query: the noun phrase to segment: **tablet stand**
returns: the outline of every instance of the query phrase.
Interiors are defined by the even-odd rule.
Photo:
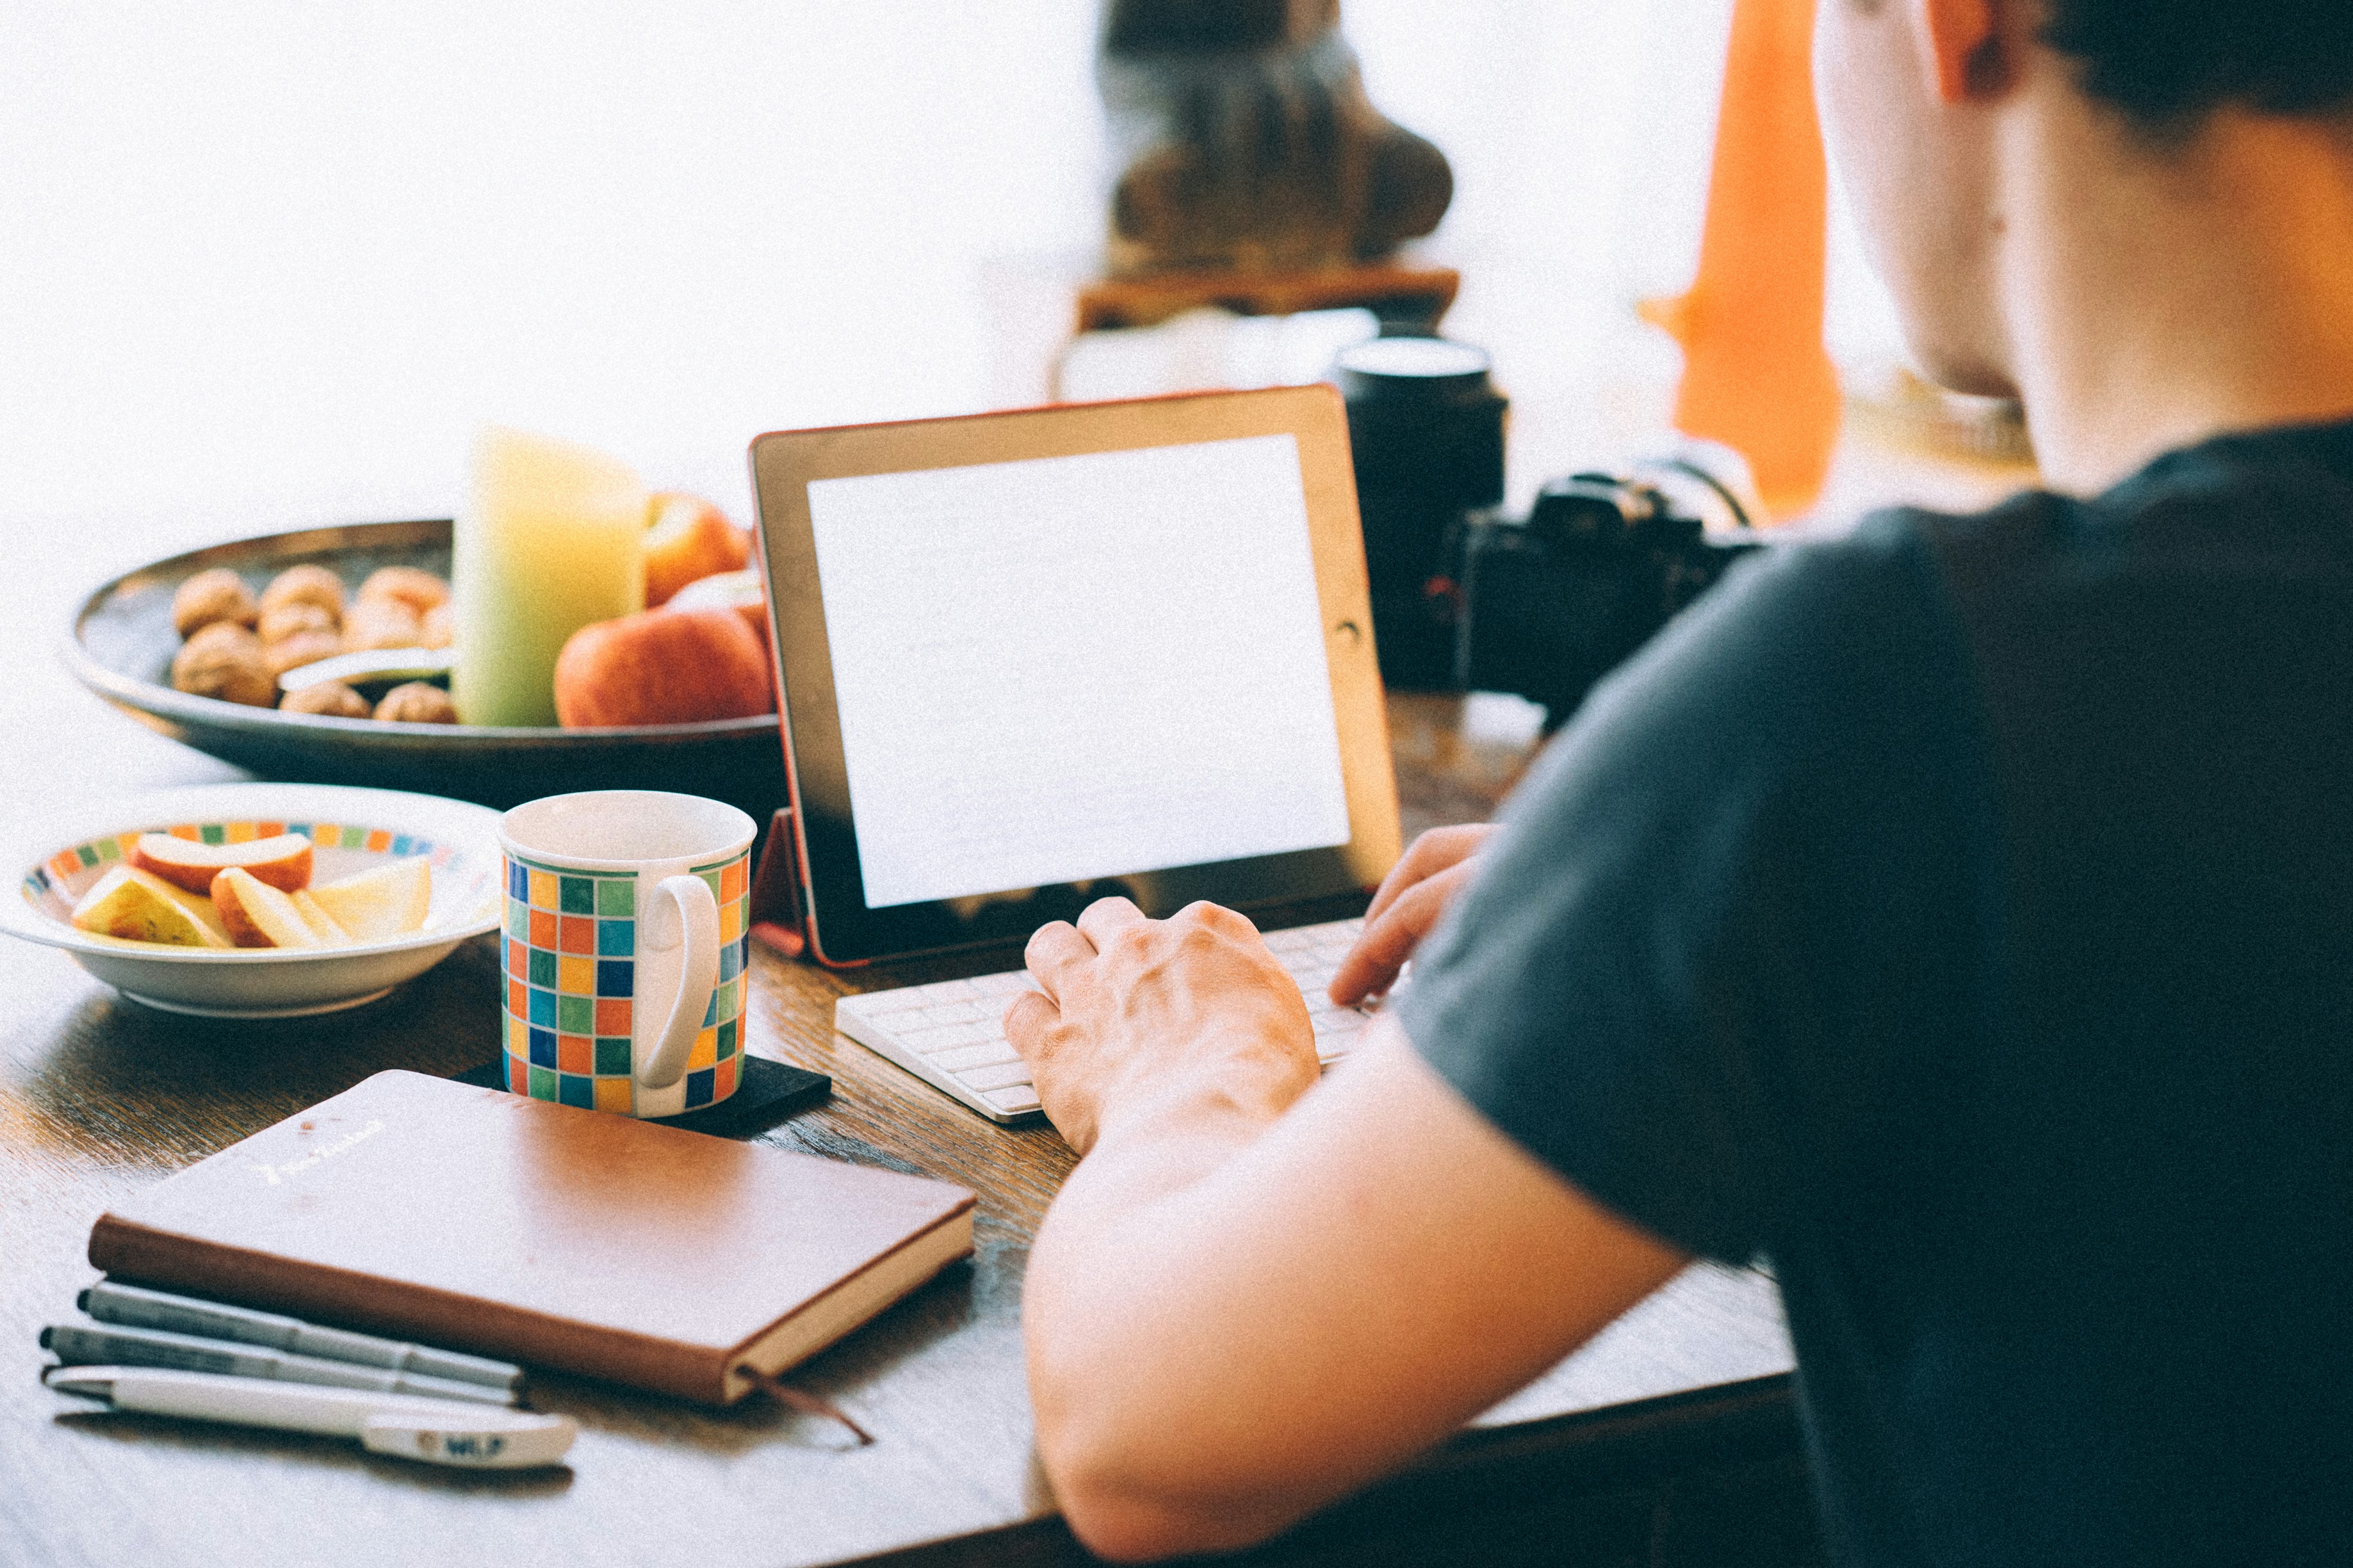
[[[802,898],[793,809],[786,807],[775,810],[749,895],[750,935],[786,958],[800,959],[807,950],[806,919]]]

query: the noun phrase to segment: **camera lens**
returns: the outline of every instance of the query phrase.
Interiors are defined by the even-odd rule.
[[[1394,336],[1372,338],[1342,349],[1335,359],[1335,368],[1345,375],[1415,384],[1434,390],[1460,389],[1465,384],[1482,384],[1492,366],[1486,352],[1470,344],[1437,337]],[[1344,394],[1353,396],[1356,391],[1343,380]]]
[[[1489,356],[1479,348],[1441,338],[1376,338],[1343,350],[1335,359],[1333,376],[1346,403],[1360,495],[1416,494],[1462,508],[1499,504],[1504,489],[1504,416],[1508,404],[1491,384]]]
[[[1472,345],[1431,337],[1384,337],[1352,345],[1336,356],[1331,376],[1345,400],[1381,667],[1390,685],[1442,689],[1452,681],[1452,604],[1431,591],[1434,581],[1449,575],[1448,548],[1466,514],[1500,504],[1504,495],[1505,400],[1491,383],[1489,355]]]

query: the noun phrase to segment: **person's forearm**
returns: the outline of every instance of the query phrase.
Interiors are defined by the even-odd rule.
[[[1024,1307],[1039,1451],[1071,1526],[1094,1551],[1115,1558],[1229,1549],[1261,1540],[1407,1461],[1546,1367],[1683,1265],[1683,1257],[1623,1226],[1504,1137],[1460,1100],[1385,1017],[1346,1064],[1281,1116],[1266,1121],[1207,1100],[1186,1102],[1160,1121],[1114,1115],[1056,1201],[1033,1248]]]
[[[1215,1219],[1197,1199],[1200,1187],[1248,1150],[1273,1117],[1204,1096],[1113,1124],[1066,1182],[1035,1239],[1025,1285],[1024,1321],[1039,1449],[1067,1510],[1085,1514],[1091,1544],[1108,1554],[1159,1551],[1158,1542],[1178,1539],[1188,1552],[1242,1544],[1264,1536],[1272,1525],[1226,1497],[1206,1510],[1167,1491],[1168,1477],[1219,1474],[1215,1455],[1235,1399],[1201,1333],[1205,1318],[1184,1311],[1189,1290],[1203,1285],[1204,1247],[1215,1247]],[[1229,1541],[1204,1539],[1198,1532],[1203,1514],[1213,1513],[1235,1532]]]

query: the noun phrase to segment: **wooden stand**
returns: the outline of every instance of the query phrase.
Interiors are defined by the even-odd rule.
[[[750,934],[765,947],[788,959],[801,958],[807,947],[805,912],[802,900],[793,809],[786,807],[775,810],[749,893]]]
[[[1083,287],[1078,300],[1077,331],[1154,326],[1190,310],[1213,306],[1242,315],[1282,315],[1309,310],[1362,307],[1374,310],[1387,331],[1403,329],[1432,331],[1457,295],[1460,279],[1454,268],[1371,265],[1288,273],[1175,272],[1135,278],[1105,278]]]

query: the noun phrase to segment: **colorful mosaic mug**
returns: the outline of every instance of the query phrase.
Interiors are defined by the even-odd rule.
[[[506,1083],[515,1094],[640,1117],[666,1117],[724,1101],[740,1083],[747,982],[749,850],[756,830],[751,816],[706,798],[661,792],[614,790],[551,796],[514,807],[501,821],[506,882],[501,984]]]

